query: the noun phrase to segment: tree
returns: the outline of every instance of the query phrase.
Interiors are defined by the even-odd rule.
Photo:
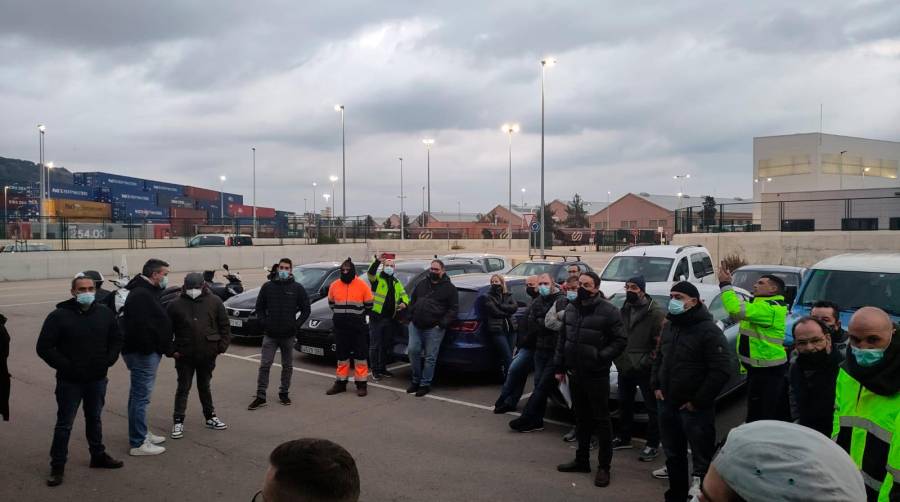
[[[377,226],[377,224],[371,215],[367,215],[365,221],[365,226],[369,228],[373,228]]]
[[[552,246],[553,236],[555,229],[555,223],[553,219],[553,211],[550,205],[548,204],[544,206],[543,212],[545,215],[545,226],[544,228],[546,246]],[[532,246],[536,248],[540,246],[540,231],[532,234]],[[540,223],[542,211],[538,210],[535,215],[534,221]]]
[[[717,208],[717,204],[714,197],[706,195],[704,198],[701,215],[702,221],[702,225],[706,227],[707,229],[715,225],[716,221]]]
[[[402,216],[403,225],[402,226],[402,233],[405,234],[400,237],[405,238],[409,235],[409,229],[410,225],[408,216],[405,212]]]
[[[584,228],[589,226],[587,214],[584,201],[578,193],[576,193],[572,201],[567,206],[567,212],[568,214],[565,223],[567,227],[574,228]]]
[[[391,216],[384,221],[382,226],[383,226],[384,229],[392,229]]]

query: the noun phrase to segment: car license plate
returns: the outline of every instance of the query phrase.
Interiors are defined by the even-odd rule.
[[[324,349],[322,348],[305,345],[301,345],[300,348],[301,352],[304,353],[313,355],[324,356]]]
[[[230,319],[229,322],[231,327],[243,327],[243,321],[238,319]]]

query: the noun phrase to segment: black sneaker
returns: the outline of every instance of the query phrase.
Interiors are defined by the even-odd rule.
[[[380,381],[382,377],[380,373],[378,372],[373,372],[369,374],[369,379],[373,381],[374,382],[378,382]]]
[[[52,467],[51,472],[47,478],[46,481],[47,486],[52,487],[58,486],[63,483],[64,473],[64,467]]]
[[[292,404],[292,402],[287,393],[280,393],[279,396],[279,403],[285,406],[288,406]]]
[[[415,394],[416,397],[422,397],[426,395],[430,392],[430,386],[419,386],[419,387]]]
[[[115,469],[122,468],[124,464],[121,460],[116,460],[106,453],[92,457],[90,461],[90,468]]]
[[[638,460],[644,462],[649,462],[655,459],[659,456],[659,451],[658,447],[645,446],[641,451]]]
[[[557,465],[557,470],[560,472],[577,472],[590,473],[591,469],[588,462],[583,462],[575,460],[564,464]]]
[[[257,397],[251,403],[248,407],[248,410],[252,410],[250,411],[256,410],[267,405],[266,399],[262,399]]]
[[[515,411],[517,407],[502,403],[504,404],[495,405],[493,412],[495,414],[503,414],[509,412]]]
[[[406,389],[406,393],[411,394],[417,393],[421,385],[413,383]]]
[[[633,446],[630,440],[625,440],[619,437],[615,437],[612,441],[612,449],[617,450],[632,449]]]
[[[386,369],[385,370],[381,370],[379,373],[381,377],[391,378],[394,377],[394,374],[390,371]]]
[[[509,423],[510,428],[521,433],[526,433],[545,430],[542,422],[538,423],[534,423],[523,420],[521,417],[514,420]]]
[[[574,442],[577,440],[576,429],[574,427],[562,437],[563,441],[568,442]]]

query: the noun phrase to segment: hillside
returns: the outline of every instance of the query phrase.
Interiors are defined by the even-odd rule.
[[[36,183],[39,181],[39,171],[37,163],[31,161],[0,157],[0,181],[3,185],[10,184],[15,184],[19,185],[23,184]],[[73,174],[63,167],[54,167],[51,171],[51,181],[52,185],[65,184],[69,185],[73,184]]]

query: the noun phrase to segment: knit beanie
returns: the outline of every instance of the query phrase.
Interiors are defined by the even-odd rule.
[[[676,284],[671,288],[670,292],[677,292],[682,293],[688,296],[693,298],[700,299],[700,294],[696,286],[688,281],[683,281]]]

